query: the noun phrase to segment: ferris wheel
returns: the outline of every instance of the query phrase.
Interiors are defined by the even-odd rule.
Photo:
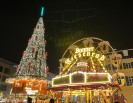
[[[106,64],[109,63],[111,63],[115,68],[115,70],[113,71],[117,72],[119,68],[119,66],[121,62],[122,56],[116,52],[115,51],[113,47],[112,47],[108,41],[103,40],[99,38],[93,37],[86,37],[88,38],[83,38],[79,40],[76,41],[67,48],[62,56],[63,57],[59,60],[60,64],[60,68],[59,66],[60,71],[60,75],[64,74],[68,74],[77,71],[78,73],[78,71],[95,72],[107,72]]]

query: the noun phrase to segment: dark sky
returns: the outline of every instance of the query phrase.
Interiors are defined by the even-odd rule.
[[[113,48],[120,50],[123,49],[131,49],[133,44],[133,7],[130,2],[126,1],[110,0],[103,1],[87,0],[49,0],[9,0],[5,0],[0,3],[0,41],[0,57],[4,58],[18,64],[20,61],[22,56],[22,52],[26,49],[28,41],[32,34],[35,26],[40,16],[41,6],[45,6],[44,22],[46,30],[46,36],[47,43],[46,50],[49,54],[47,62],[49,66],[51,72],[58,73],[58,68],[59,64],[58,61],[61,57],[66,48],[72,43],[79,39],[86,37],[92,37],[90,36],[97,37],[109,41]]]

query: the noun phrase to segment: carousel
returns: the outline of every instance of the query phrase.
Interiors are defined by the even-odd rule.
[[[119,84],[117,80],[119,65],[121,62],[121,58],[120,54],[117,54],[109,43],[108,41],[105,41],[101,39],[93,37],[87,37],[89,38],[84,38],[77,41],[70,45],[64,53],[62,57],[59,61],[60,63],[60,68],[59,66],[60,71],[59,75],[52,79],[52,86],[49,90],[51,94],[52,97],[59,103],[125,103],[125,99],[124,96],[120,95],[119,92],[121,90],[120,86],[124,85],[124,82],[122,78],[121,80],[121,84]],[[109,69],[105,66],[109,63],[111,63],[114,68],[112,71],[108,71]]]

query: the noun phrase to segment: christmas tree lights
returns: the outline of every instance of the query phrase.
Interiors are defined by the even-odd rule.
[[[47,59],[46,55],[47,57],[47,52],[45,51],[46,41],[44,38],[45,29],[44,28],[43,19],[44,18],[40,17],[35,28],[32,36],[29,40],[28,45],[26,49],[23,53],[23,55],[19,65],[18,64],[17,69],[16,76],[21,77],[26,77],[30,78],[28,77],[34,78],[32,77],[39,78],[46,78],[47,74],[46,73],[47,70],[45,69],[49,69],[47,67],[46,59]]]

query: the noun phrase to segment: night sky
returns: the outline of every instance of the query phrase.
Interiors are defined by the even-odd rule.
[[[47,40],[46,50],[48,53],[48,57],[47,62],[51,73],[58,73],[59,62],[57,61],[62,57],[63,53],[67,48],[71,44],[77,40],[86,37],[97,37],[109,41],[112,47],[118,50],[129,49],[133,48],[133,39],[132,41],[133,35],[133,7],[130,2],[126,1],[110,0],[106,1],[84,0],[43,0],[5,0],[0,3],[0,57],[4,58],[17,64],[19,64],[22,56],[22,52],[27,48],[28,41],[32,34],[38,20],[40,16],[41,7],[44,6],[45,8],[45,14],[43,18],[46,31],[45,35],[45,39]]]

